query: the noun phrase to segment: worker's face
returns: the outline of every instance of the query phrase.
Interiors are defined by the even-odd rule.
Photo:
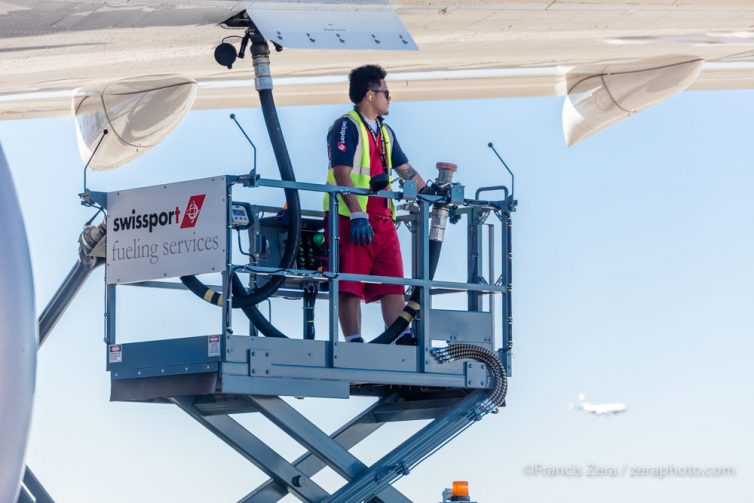
[[[389,112],[389,106],[391,98],[389,92],[389,90],[384,80],[380,80],[379,86],[372,87],[370,91],[368,91],[368,98],[371,98],[371,103],[378,115],[387,115]]]

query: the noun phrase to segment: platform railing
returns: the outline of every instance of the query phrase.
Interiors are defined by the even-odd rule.
[[[388,284],[397,284],[421,289],[421,313],[416,321],[418,345],[417,358],[420,370],[424,370],[425,350],[431,346],[430,334],[431,298],[434,293],[467,292],[469,311],[482,311],[481,297],[490,295],[489,308],[494,317],[494,296],[502,295],[502,344],[498,349],[492,337],[493,349],[497,349],[507,371],[510,372],[510,335],[511,331],[510,274],[511,268],[510,213],[515,210],[515,204],[504,185],[478,189],[475,200],[464,198],[464,187],[454,183],[453,189],[443,196],[418,194],[415,181],[404,182],[403,191],[385,191],[375,192],[359,188],[268,179],[246,176],[228,176],[227,203],[229,221],[234,188],[282,188],[327,194],[329,202],[327,216],[331,236],[337,236],[327,242],[328,271],[321,271],[293,268],[286,269],[250,264],[233,264],[232,227],[227,224],[227,268],[222,273],[221,289],[225,300],[222,307],[222,352],[225,353],[225,339],[232,334],[233,298],[229,279],[233,273],[243,272],[255,275],[281,276],[328,283],[328,328],[327,332],[329,361],[332,366],[335,343],[339,340],[338,297],[341,281],[359,281]],[[412,278],[402,278],[346,273],[338,271],[338,221],[339,195],[361,195],[391,199],[396,203],[403,202],[413,206],[413,212],[399,220],[406,221],[412,233]],[[452,205],[456,216],[467,218],[467,261],[468,277],[466,282],[435,280],[429,279],[429,225],[431,206],[438,203]],[[108,344],[115,344],[115,285],[109,285],[107,289],[106,340]],[[496,215],[502,224],[501,240],[502,248],[500,278],[495,278],[495,240],[494,225],[485,222],[490,213]],[[483,280],[482,269],[484,252],[482,234],[486,226],[488,233],[488,280]],[[478,200],[480,190],[503,190],[503,200]],[[150,281],[131,284],[137,286],[184,289],[180,284]]]
[[[289,269],[281,272],[278,268],[248,265],[237,268],[257,274],[284,275],[290,277],[300,277],[315,281],[328,281],[329,318],[328,337],[331,343],[338,342],[338,294],[340,281],[362,281],[418,287],[422,288],[421,304],[424,308],[417,324],[419,355],[423,355],[429,344],[429,326],[432,289],[440,289],[467,292],[477,300],[473,306],[469,304],[469,310],[482,310],[479,301],[482,294],[510,296],[510,286],[507,281],[499,284],[494,277],[494,225],[484,223],[489,213],[495,213],[500,219],[515,209],[515,202],[511,199],[505,185],[478,189],[475,199],[464,199],[462,185],[456,184],[448,196],[426,195],[417,193],[415,181],[405,182],[403,192],[389,191],[373,192],[367,189],[256,178],[243,183],[251,186],[289,188],[328,194],[328,208],[327,217],[331,235],[337,237],[327,242],[328,271],[320,272],[301,269]],[[392,199],[396,205],[400,200],[416,204],[418,211],[413,214],[412,278],[403,278],[345,273],[338,271],[338,219],[339,195],[347,194],[362,195]],[[468,282],[455,282],[429,279],[429,214],[432,205],[437,203],[452,204],[459,207],[458,216],[467,216],[470,235],[474,231],[476,242],[469,242],[469,251],[475,262],[473,275],[470,255]],[[483,253],[481,231],[486,226],[489,233],[488,253],[489,281],[481,282],[481,267]],[[510,330],[510,303],[503,300],[503,352],[508,344],[506,333]],[[502,269],[506,272],[510,256],[510,246],[509,233],[502,231],[503,245]],[[479,195],[486,190],[502,190],[505,197],[501,200],[480,200]],[[490,310],[494,313],[494,301],[490,299]],[[424,363],[424,357],[419,357],[420,363]],[[333,344],[328,351],[333,352]]]

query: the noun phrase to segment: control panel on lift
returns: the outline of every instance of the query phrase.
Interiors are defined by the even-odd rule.
[[[298,249],[296,253],[296,261],[295,268],[312,271],[323,271],[326,265],[327,251],[325,244],[324,220],[315,218],[302,218],[302,229]],[[288,238],[287,227],[288,214],[284,209],[274,216],[259,218],[259,233],[264,238],[266,246],[266,252],[259,255],[258,264],[277,268]]]
[[[232,222],[231,222],[233,229],[242,230],[248,229],[251,224],[251,205],[247,203],[237,202],[232,202],[231,214]]]
[[[268,216],[262,216],[271,212],[271,208],[255,206],[244,202],[233,202],[231,214],[233,228],[239,231],[247,229],[250,255],[255,266],[279,267],[288,239],[288,213],[285,209],[274,211]],[[293,269],[321,272],[327,269],[327,251],[324,219],[315,217],[301,218],[302,228]],[[301,286],[301,280],[287,279],[286,286],[296,288]],[[268,281],[268,277],[260,276],[257,280],[257,284],[261,285]],[[323,283],[320,289],[324,292],[328,287]]]

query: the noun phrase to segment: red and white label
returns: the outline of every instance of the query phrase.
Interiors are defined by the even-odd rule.
[[[180,227],[182,229],[195,227],[199,217],[206,195],[207,194],[201,194],[199,195],[192,195],[188,201]]]
[[[108,353],[108,363],[121,363],[123,356],[123,349],[121,345],[110,345]]]
[[[216,335],[208,336],[208,356],[212,357],[215,356],[220,356],[220,336]]]

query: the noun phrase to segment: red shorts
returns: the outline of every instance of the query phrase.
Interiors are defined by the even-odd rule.
[[[339,221],[340,244],[339,249],[339,272],[345,273],[397,277],[404,277],[403,265],[399,241],[393,220],[389,217],[369,214],[369,221],[375,234],[370,246],[358,246],[350,241],[350,219],[341,215]],[[404,295],[404,285],[364,283],[351,281],[341,281],[339,285],[339,291],[343,293],[349,293],[360,297],[368,303],[378,300],[384,295],[393,294]],[[325,232],[327,241],[329,243],[329,230],[326,226]]]

